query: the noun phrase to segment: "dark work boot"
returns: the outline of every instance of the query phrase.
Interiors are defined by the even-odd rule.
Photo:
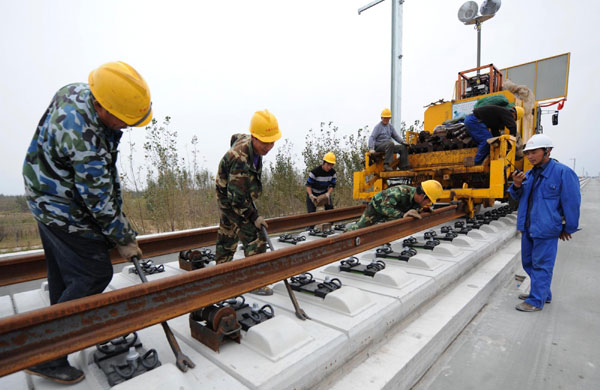
[[[59,365],[54,361],[49,362],[27,368],[25,371],[30,374],[39,376],[61,384],[74,384],[83,380],[85,376],[82,371],[72,366],[67,362]]]
[[[515,306],[516,310],[524,312],[533,312],[542,310],[543,309],[529,304],[525,302],[523,302]]]
[[[525,300],[529,298],[529,294],[519,294],[518,298],[522,300]],[[547,299],[545,302],[546,304],[550,304],[551,302],[552,301]]]

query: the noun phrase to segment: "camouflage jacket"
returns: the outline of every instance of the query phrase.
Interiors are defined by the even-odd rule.
[[[252,205],[252,201],[258,198],[262,191],[261,175],[262,167],[262,157],[258,155],[256,167],[254,164],[255,155],[253,149],[250,135],[246,134],[234,134],[231,139],[231,147],[221,160],[219,166],[216,181],[216,187],[217,197],[220,209],[225,212],[231,211],[246,220],[255,221],[258,216],[257,212]]]
[[[135,239],[136,233],[131,227],[122,210],[121,188],[116,166],[118,144],[123,133],[118,130],[110,130],[101,123],[93,105],[93,99],[88,85],[81,83],[66,85],[57,92],[40,121],[27,152],[23,167],[23,174],[28,205],[37,220],[45,225],[60,228],[70,233],[93,239],[105,239],[111,244],[125,244]]]
[[[372,198],[371,203],[374,209],[383,217],[387,219],[394,219],[401,218],[405,212],[413,208],[417,208],[418,204],[414,202],[414,195],[417,188],[406,185],[398,185],[386,189],[378,193]]]

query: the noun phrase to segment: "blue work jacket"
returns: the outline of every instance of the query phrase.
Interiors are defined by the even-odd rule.
[[[512,184],[508,191],[512,198],[519,201],[517,224],[517,230],[524,231],[529,197],[533,196],[532,208],[530,214],[530,221],[529,232],[532,238],[557,238],[562,231],[571,234],[577,231],[580,212],[580,206],[581,200],[579,180],[575,172],[565,165],[551,159],[540,175],[534,189],[531,188],[534,180],[532,169],[526,173],[526,179],[520,188],[516,188]]]

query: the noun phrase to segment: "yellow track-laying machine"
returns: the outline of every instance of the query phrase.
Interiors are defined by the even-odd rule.
[[[407,131],[405,136],[409,152],[409,170],[384,170],[384,163],[380,153],[373,155],[365,153],[365,169],[354,173],[353,194],[354,199],[368,200],[378,192],[396,183],[415,185],[433,178],[443,184],[444,191],[439,202],[462,200],[471,217],[478,205],[491,206],[495,200],[508,200],[507,190],[512,172],[516,169],[527,171],[532,167],[521,151],[524,144],[532,135],[542,132],[541,115],[549,112],[541,108],[557,104],[560,110],[567,96],[568,76],[570,52],[555,56],[499,70],[492,64],[458,73],[453,101],[432,103],[426,110],[424,116],[424,130],[420,132]],[[498,95],[505,97],[497,99],[524,108],[525,115],[517,121],[517,136],[511,136],[507,128],[499,137],[490,139],[490,158],[482,165],[472,165],[477,149],[459,119],[471,113],[479,100]],[[392,169],[400,165],[399,155],[391,165]],[[557,124],[558,110],[553,113],[553,124]]]

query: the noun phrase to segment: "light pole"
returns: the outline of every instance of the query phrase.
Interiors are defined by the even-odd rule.
[[[403,7],[404,0],[392,0],[392,36],[391,43],[391,89],[390,87],[392,117],[391,122],[393,127],[398,129],[401,122],[401,86],[402,64],[402,29]],[[384,1],[385,0],[376,0],[358,9],[359,16],[364,11]]]
[[[484,0],[480,8],[475,1],[467,1],[459,8],[458,15],[458,19],[466,25],[475,24],[475,28],[477,32],[477,68],[481,67],[480,66],[481,42],[481,24],[485,21],[494,17],[496,12],[500,9],[501,4],[501,0]],[[477,76],[481,72],[477,69]],[[480,14],[478,16],[478,8]]]

